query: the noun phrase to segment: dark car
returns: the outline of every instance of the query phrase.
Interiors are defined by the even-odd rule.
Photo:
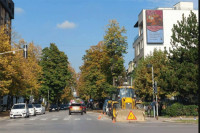
[[[61,104],[60,106],[60,110],[67,110],[67,104]]]
[[[69,109],[70,105],[69,103],[66,104],[67,108],[68,109]]]
[[[86,106],[87,105],[83,104],[81,105],[84,113],[86,113]]]
[[[52,104],[49,108],[49,112],[54,111],[59,111],[59,109],[58,105],[54,104]]]

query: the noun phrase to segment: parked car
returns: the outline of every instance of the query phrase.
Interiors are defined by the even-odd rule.
[[[82,116],[83,114],[83,109],[81,105],[81,104],[76,103],[72,103],[69,109],[69,115],[71,115],[71,113],[81,113]]]
[[[23,118],[29,117],[29,111],[28,107],[26,103],[16,103],[18,104],[14,104],[12,108],[11,107],[10,116],[11,120],[12,118],[21,117],[25,117]]]
[[[69,103],[66,104],[67,108],[68,110],[71,104]]]
[[[59,106],[55,104],[52,104],[49,108],[49,112],[54,111],[59,111]]]
[[[45,114],[45,108],[46,107],[42,106],[42,104],[32,104],[34,105],[36,110],[36,114]]]
[[[67,110],[67,104],[61,104],[60,106],[60,110]]]
[[[29,114],[29,115],[36,116],[36,110],[34,105],[32,104],[28,104]]]
[[[81,105],[84,113],[86,113],[86,105],[84,103]]]

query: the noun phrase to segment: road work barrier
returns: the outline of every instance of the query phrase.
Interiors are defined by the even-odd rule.
[[[144,111],[136,109],[118,109],[120,110],[116,110],[116,122],[121,122],[130,121],[128,122],[133,121],[145,121],[145,116]]]

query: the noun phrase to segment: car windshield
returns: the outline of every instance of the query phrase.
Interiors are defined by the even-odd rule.
[[[24,109],[25,107],[25,105],[21,104],[23,105],[14,105],[12,109]]]
[[[33,108],[33,105],[32,104],[28,104],[28,108]]]
[[[35,104],[33,105],[37,108],[41,108],[41,104]]]
[[[124,97],[131,97],[131,99],[134,95],[134,93],[133,89],[127,88],[120,88],[119,92],[120,98],[120,99]]]
[[[81,106],[81,104],[73,104],[70,106]]]

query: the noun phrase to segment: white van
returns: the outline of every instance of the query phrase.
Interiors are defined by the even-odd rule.
[[[29,111],[28,107],[26,103],[16,103],[18,104],[14,104],[10,112],[10,118],[13,119],[11,118],[21,117],[25,117],[23,118],[28,117],[29,117]]]

